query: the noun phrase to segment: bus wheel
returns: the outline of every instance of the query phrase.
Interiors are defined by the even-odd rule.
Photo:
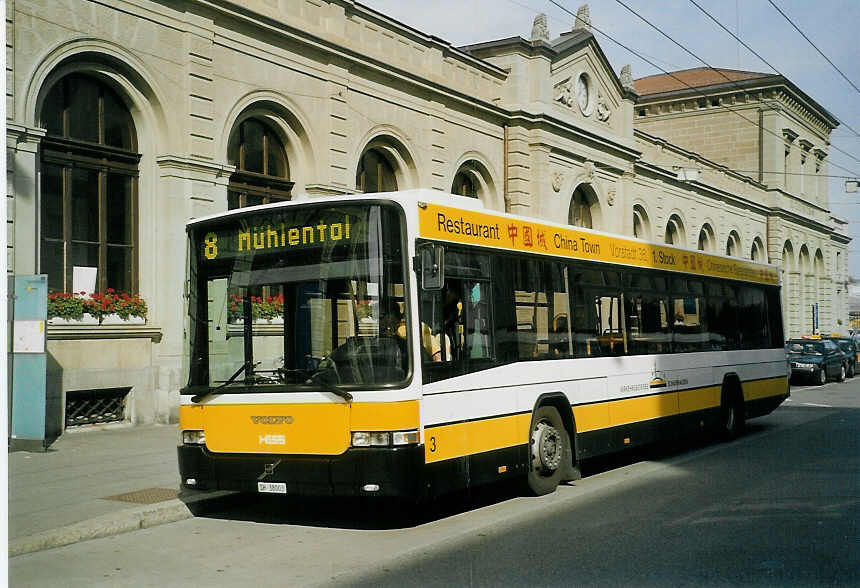
[[[563,458],[570,455],[568,447],[569,439],[560,416],[555,408],[548,406],[541,406],[533,415],[530,442],[530,455],[531,461],[528,476],[528,486],[535,495],[544,495],[554,491],[561,479],[563,471]]]
[[[719,433],[721,438],[728,441],[737,438],[742,432],[744,428],[744,424],[743,405],[737,394],[729,394],[725,398],[721,408],[721,416]]]

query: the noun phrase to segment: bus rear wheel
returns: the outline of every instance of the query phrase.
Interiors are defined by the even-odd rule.
[[[548,406],[542,406],[535,411],[532,421],[530,439],[530,464],[527,479],[529,489],[535,495],[542,495],[554,492],[561,479],[564,468],[564,459],[570,457],[569,438],[559,414],[555,408]]]
[[[721,405],[721,413],[719,434],[722,439],[727,441],[732,440],[738,437],[742,434],[745,424],[744,420],[743,401],[739,398],[738,394],[728,394]]]

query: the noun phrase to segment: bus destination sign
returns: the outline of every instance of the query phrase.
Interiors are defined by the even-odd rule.
[[[273,253],[309,247],[323,247],[356,240],[356,228],[363,232],[361,225],[357,228],[355,217],[341,211],[333,211],[316,209],[314,217],[304,213],[302,220],[291,211],[280,214],[268,213],[264,216],[246,217],[203,234],[200,244],[204,260],[213,261],[248,256],[260,253]]]

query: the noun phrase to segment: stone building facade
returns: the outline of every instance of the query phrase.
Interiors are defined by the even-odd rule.
[[[230,208],[296,197],[426,187],[480,198],[487,208],[695,247],[703,230],[706,250],[722,253],[733,239],[730,254],[783,264],[785,245],[791,243],[787,298],[822,304],[822,330],[830,330],[844,313],[837,301],[846,266],[844,229],[828,213],[825,187],[808,197],[757,176],[731,170],[747,168],[647,122],[637,109],[652,108],[651,95],[638,96],[628,68],[616,75],[591,32],[587,10],[582,10],[573,30],[551,41],[539,16],[528,39],[516,37],[457,48],[349,0],[280,0],[157,2],[148,0],[84,1],[10,0],[7,4],[7,134],[10,273],[47,273],[52,291],[71,291],[78,267],[97,268],[96,290],[114,289],[141,293],[150,307],[146,325],[49,326],[49,388],[67,399],[85,391],[112,390],[125,394],[124,418],[136,423],[175,420],[182,377],[186,220]],[[808,120],[792,141],[808,159],[826,151],[826,134],[833,124],[824,110],[809,101]],[[680,181],[678,168],[698,168],[699,181]],[[798,315],[788,314],[789,333],[805,330]],[[781,130],[789,105],[766,124]],[[783,92],[801,95],[785,81]],[[818,275],[815,290],[806,279]]]
[[[784,313],[787,335],[798,335],[813,332],[813,305],[818,304],[819,330],[823,332],[847,330],[847,261],[848,249],[847,222],[831,215],[828,193],[828,165],[829,135],[839,123],[831,114],[783,76],[743,71],[700,68],[642,78],[635,82],[640,97],[636,105],[635,124],[637,131],[656,135],[708,158],[731,174],[733,170],[755,181],[756,190],[748,195],[764,206],[766,255],[760,259],[782,267]],[[760,244],[754,235],[739,233],[738,247],[743,257],[753,257]],[[717,235],[717,253],[734,245],[729,235]],[[702,229],[695,227],[686,245],[697,248]],[[731,230],[730,223],[722,223],[725,230]]]

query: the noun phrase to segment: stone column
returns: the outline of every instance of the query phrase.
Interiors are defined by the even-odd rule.
[[[802,288],[803,286],[801,278],[802,274],[797,270],[793,270],[788,273],[789,289],[789,294],[792,298],[787,298],[788,312],[788,324],[786,331],[793,336],[797,336],[801,334],[801,311],[800,307],[803,302]]]
[[[212,163],[177,156],[163,155],[156,158],[159,174],[156,191],[160,196],[155,206],[155,218],[152,227],[142,227],[141,239],[153,239],[155,259],[149,260],[141,259],[141,266],[145,263],[154,264],[158,287],[153,297],[153,308],[157,314],[152,317],[154,323],[163,330],[162,342],[153,347],[153,364],[156,369],[151,398],[138,400],[147,405],[138,407],[138,414],[154,414],[155,422],[175,422],[178,417],[178,391],[182,383],[183,327],[185,323],[186,238],[185,225],[188,220],[227,210],[227,189],[230,175],[236,168],[224,163]]]
[[[510,127],[508,133],[507,156],[507,168],[505,172],[508,177],[506,198],[509,203],[509,212],[532,217],[535,213],[530,211],[534,204],[531,193],[532,183],[532,163],[530,155],[528,131],[519,127]]]

